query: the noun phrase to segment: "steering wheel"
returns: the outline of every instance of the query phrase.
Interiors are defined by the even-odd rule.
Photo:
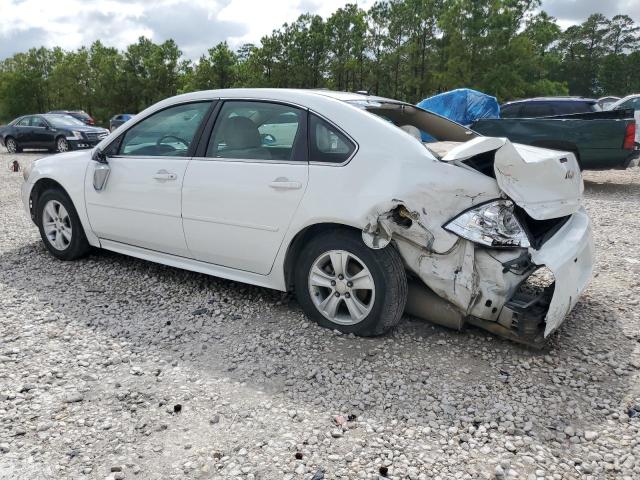
[[[156,145],[159,146],[165,139],[172,138],[179,141],[179,142],[183,144],[188,148],[189,146],[189,142],[181,138],[174,135],[166,135],[157,140]]]

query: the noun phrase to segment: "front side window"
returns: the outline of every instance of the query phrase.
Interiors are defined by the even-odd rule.
[[[206,156],[212,158],[246,159],[253,160],[276,160],[283,161],[302,160],[296,157],[296,143],[303,118],[303,111],[297,108],[285,105],[263,102],[241,101],[228,101],[223,104],[209,142]]]
[[[46,127],[46,123],[39,117],[32,117],[31,124],[32,127]]]
[[[503,118],[518,118],[518,117],[520,113],[521,105],[519,104],[512,104],[510,105],[506,105],[501,107],[500,110],[500,116]]]
[[[317,116],[312,114],[309,119],[310,151],[310,162],[334,163],[341,164],[348,160],[355,150],[356,145],[336,128]]]
[[[203,102],[184,104],[170,107],[154,114],[129,129],[125,134],[119,150],[119,155],[144,156],[187,156],[188,152],[197,130],[209,108],[210,102]]]

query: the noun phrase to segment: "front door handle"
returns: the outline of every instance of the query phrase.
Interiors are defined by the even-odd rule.
[[[270,187],[276,189],[286,189],[293,190],[300,189],[303,185],[299,182],[295,181],[291,181],[284,177],[279,177],[273,181],[269,185]]]
[[[157,172],[153,175],[153,179],[162,181],[175,180],[177,179],[177,175],[174,173],[169,172],[166,170],[162,169]]]

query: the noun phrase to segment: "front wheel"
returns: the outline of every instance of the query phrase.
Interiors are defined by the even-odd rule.
[[[64,192],[56,189],[46,191],[38,197],[37,205],[36,218],[40,233],[45,246],[52,255],[61,260],[74,260],[80,258],[88,253],[90,246],[87,240],[80,220],[71,200]]]
[[[67,140],[63,137],[59,137],[56,142],[56,151],[60,153],[63,153],[69,151],[69,144]]]
[[[373,250],[366,246],[358,233],[345,230],[337,230],[319,235],[311,240],[302,250],[296,266],[295,283],[296,295],[307,316],[324,327],[362,336],[373,336],[383,334],[399,323],[403,313],[407,296],[407,277],[402,260],[394,247],[390,245],[383,249]]]

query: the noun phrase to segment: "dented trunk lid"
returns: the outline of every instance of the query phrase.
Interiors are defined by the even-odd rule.
[[[572,153],[553,150],[512,143],[506,138],[486,137],[479,137],[463,143],[450,142],[441,148],[439,157],[443,161],[469,166],[485,173],[493,173],[501,190],[535,220],[543,220],[567,216],[576,212],[582,203],[583,183],[577,160]]]

